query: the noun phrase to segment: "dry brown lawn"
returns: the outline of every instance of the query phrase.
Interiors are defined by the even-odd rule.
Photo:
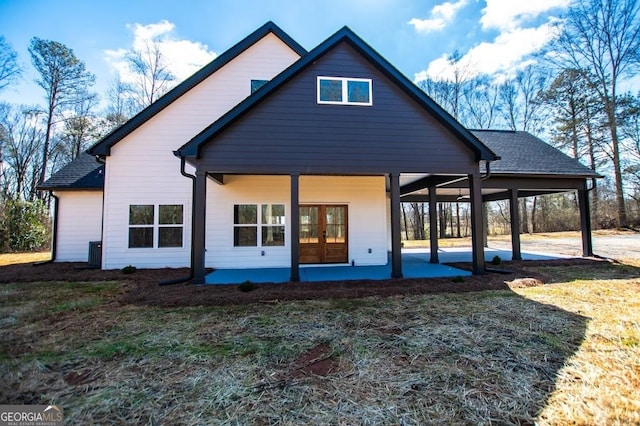
[[[40,262],[48,260],[51,256],[50,252],[36,252],[34,253],[16,253],[0,254],[0,267],[10,265],[25,263],[36,262]]]
[[[0,285],[0,404],[61,404],[69,424],[117,423],[150,424],[576,424],[640,424],[640,281],[637,267],[604,262],[540,266],[546,285],[464,293],[414,294],[365,298],[259,302],[224,306],[174,306],[134,302],[124,294],[135,283],[122,281],[60,282],[17,282]]]

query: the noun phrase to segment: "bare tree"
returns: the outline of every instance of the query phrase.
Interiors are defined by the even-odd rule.
[[[1,90],[18,79],[21,75],[22,69],[19,64],[17,58],[17,54],[5,40],[4,36],[0,36],[0,90]]]
[[[53,41],[49,41],[34,37],[30,42],[29,50],[33,64],[40,75],[36,82],[45,92],[45,97],[47,101],[47,114],[46,128],[42,150],[42,169],[38,180],[41,184],[46,178],[50,148],[50,144],[53,134],[54,118],[60,110],[82,101],[88,93],[87,88],[94,84],[95,77],[85,69],[85,64],[76,57],[72,50],[60,43]]]
[[[4,130],[0,142],[4,147],[4,160],[7,172],[4,176],[3,183],[3,191],[5,196],[9,198],[33,200],[36,194],[37,178],[41,166],[38,161],[38,154],[41,148],[43,137],[43,130],[40,124],[39,113],[35,107],[14,107],[4,103],[0,107],[0,125]]]
[[[542,124],[544,120],[543,111],[543,106],[538,100],[539,95],[544,91],[546,84],[546,76],[539,71],[535,66],[530,65],[524,69],[519,71],[514,79],[506,81],[500,86],[499,95],[500,110],[503,118],[510,129],[515,130],[522,130],[534,133],[540,133],[542,129]]]
[[[471,128],[488,129],[492,127],[496,119],[500,89],[499,85],[492,83],[487,76],[475,78],[471,80],[464,90],[463,96],[466,113],[462,114],[466,119],[463,124]]]
[[[57,163],[62,165],[78,157],[96,137],[97,127],[98,129],[97,117],[92,113],[98,102],[97,95],[93,94],[91,95],[83,96],[81,101],[74,104],[71,110],[66,112],[62,122],[63,126],[56,144],[53,150],[61,160]]]
[[[611,150],[613,154],[613,166],[615,183],[618,225],[622,227],[627,226],[627,215],[624,198],[620,146],[617,117],[619,84],[622,79],[634,74],[640,63],[640,14],[638,0],[587,0],[574,3],[564,20],[564,28],[551,47],[560,54],[555,57],[555,62],[564,67],[589,70],[595,77],[595,88],[605,109],[610,136]]]
[[[147,43],[139,50],[132,50],[128,56],[130,67],[135,76],[135,82],[132,86],[132,93],[135,101],[139,109],[143,109],[152,103],[170,89],[172,83],[176,78],[170,71],[160,48],[160,44],[157,39]]]

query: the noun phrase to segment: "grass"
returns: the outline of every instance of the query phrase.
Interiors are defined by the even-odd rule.
[[[162,308],[119,304],[118,299],[123,284],[118,282],[80,283],[50,282],[0,285],[0,402],[14,404],[57,404],[64,407],[67,423],[135,423],[210,424],[524,424],[640,424],[640,404],[636,393],[640,385],[640,282],[636,268],[626,265],[604,265],[578,268],[550,267],[543,270],[553,285],[476,293],[289,302],[219,307]]]
[[[45,261],[51,259],[51,253],[48,251],[44,252],[26,253],[12,253],[0,254],[0,267],[14,264]]]

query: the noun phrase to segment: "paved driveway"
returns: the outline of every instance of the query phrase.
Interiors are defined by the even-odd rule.
[[[593,235],[593,242],[594,254],[610,258],[635,258],[640,259],[640,233],[634,234],[604,235]],[[523,252],[528,251],[532,252],[551,253],[573,256],[581,256],[582,252],[581,239],[577,237],[573,238],[548,238],[544,240],[526,241],[526,236],[523,237],[521,248]],[[491,238],[489,241],[489,247],[510,249],[510,242],[491,241]]]

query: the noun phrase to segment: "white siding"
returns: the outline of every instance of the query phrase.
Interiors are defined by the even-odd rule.
[[[102,213],[102,191],[62,191],[54,193],[59,197],[57,229],[57,246],[56,261],[67,262],[86,262],[88,258],[88,251],[89,241],[101,241]]]
[[[180,162],[173,152],[249,95],[251,79],[269,80],[298,59],[298,55],[289,48],[273,34],[269,34],[177,100],[112,148],[111,154],[106,161],[103,257],[104,269],[120,268],[129,264],[145,268],[189,266],[190,257],[191,181],[180,174]],[[128,209],[130,204],[183,204],[185,225],[182,249],[128,249]]]
[[[290,194],[290,178],[286,176],[226,176],[224,186],[209,181],[207,188],[206,267],[222,268],[290,267],[290,241],[291,231],[289,226],[291,213]],[[383,265],[387,263],[387,243],[385,182],[384,177],[337,177],[304,176],[300,177],[300,204],[347,204],[349,219],[349,259],[354,261],[356,265]],[[286,204],[286,242],[284,247],[233,247],[233,208],[235,204]]]

